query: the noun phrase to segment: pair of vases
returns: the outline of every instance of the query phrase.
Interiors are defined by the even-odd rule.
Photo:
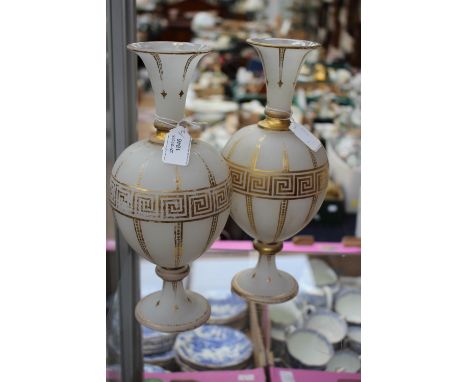
[[[291,131],[291,104],[298,73],[306,54],[320,46],[315,42],[275,38],[247,40],[255,48],[263,63],[267,87],[266,118],[257,124],[242,128],[232,137],[221,154],[208,144],[192,138],[188,166],[164,163],[161,158],[164,142],[171,129],[183,121],[186,94],[190,80],[201,58],[212,50],[201,44],[170,42],[145,42],[129,44],[128,48],[139,55],[148,70],[155,97],[156,116],[154,124],[156,131],[150,138],[132,144],[116,160],[110,180],[110,201],[119,228],[128,243],[138,254],[157,265],[156,273],[164,280],[162,290],[144,297],[136,306],[135,313],[137,319],[142,325],[164,332],[178,332],[193,329],[205,323],[210,318],[210,306],[202,295],[183,289],[182,280],[189,274],[189,265],[205,252],[221,232],[230,213],[236,223],[255,240],[254,246],[260,254],[257,267],[237,273],[232,280],[232,290],[241,297],[254,302],[269,304],[287,301],[297,294],[298,284],[292,276],[275,268],[275,254],[281,250],[283,241],[294,235],[309,223],[318,210],[324,198],[328,179],[328,163],[325,150],[320,144],[313,151]],[[218,276],[207,274],[207,278]]]

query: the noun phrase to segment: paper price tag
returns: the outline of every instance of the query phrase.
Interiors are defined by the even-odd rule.
[[[289,128],[296,136],[299,139],[305,144],[312,150],[316,153],[320,148],[322,146],[320,140],[316,138],[313,134],[302,125],[295,122],[291,122]]]
[[[163,163],[176,165],[187,166],[189,162],[190,151],[191,145],[191,138],[189,134],[187,129],[179,125],[176,126],[176,127],[170,130],[167,134],[165,138],[163,149],[162,159]]]
[[[290,371],[284,370],[280,370],[279,374],[281,382],[295,382],[294,374]]]

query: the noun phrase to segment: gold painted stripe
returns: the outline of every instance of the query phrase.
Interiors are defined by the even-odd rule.
[[[253,203],[252,196],[248,195],[246,195],[246,205],[248,217],[251,228],[253,231],[256,236],[257,232],[253,210]],[[256,147],[251,159],[250,168],[251,170],[255,170],[257,162],[261,147],[261,142],[265,139],[266,135],[264,135],[256,142]]]
[[[244,137],[242,137],[238,139],[238,140],[234,142],[229,150],[228,155],[227,153],[226,159],[230,159],[234,153],[234,149],[235,150],[237,146]]]
[[[280,46],[279,51],[279,77],[278,86],[281,88],[283,84],[282,78],[284,61],[285,57],[286,48],[281,48]]]
[[[160,57],[158,53],[152,53],[153,58],[154,58],[157,65],[161,82],[163,79],[163,71],[162,62]]]
[[[257,231],[254,218],[252,200],[252,196],[246,195],[246,205],[247,213],[250,225],[253,231],[255,236],[257,236]]]
[[[212,217],[211,225],[207,240],[205,246],[205,251],[208,249],[211,242],[216,231],[218,222],[219,214],[217,214]],[[213,173],[204,159],[198,152],[194,152],[200,159],[203,163],[207,171],[208,175],[208,179],[211,187],[217,186],[216,185],[216,180]]]
[[[314,195],[311,201],[311,205],[304,221],[303,225],[309,224],[308,223],[315,208],[318,199],[318,195]],[[315,154],[309,148],[309,152],[314,168],[317,168],[317,160]],[[328,177],[328,172],[327,170],[326,175]],[[325,183],[326,184],[328,183],[328,179]]]
[[[143,252],[143,257],[144,257],[151,262],[153,262],[153,261],[150,254],[145,242],[142,230],[141,223],[139,219],[133,219],[134,228],[137,239],[141,248]]]
[[[183,254],[183,222],[178,222],[174,224],[174,244],[175,248],[174,252],[175,262],[175,267],[179,267],[180,266],[180,262]]]
[[[276,242],[281,234],[282,230],[283,230],[287,214],[288,204],[288,200],[286,199],[282,199],[284,200],[281,200],[279,212],[278,217],[278,222],[276,232],[274,237],[273,242]],[[289,163],[288,154],[286,148],[283,143],[283,171],[287,173],[289,170]]]
[[[185,81],[186,75],[189,67],[192,61],[196,56],[197,58],[197,54],[192,54],[188,59],[185,65],[183,75],[183,81]]]
[[[211,223],[210,231],[205,245],[205,251],[208,250],[208,249],[216,231],[218,222],[219,214],[213,216]]]
[[[180,191],[181,180],[179,166],[175,166],[176,178],[176,192]]]

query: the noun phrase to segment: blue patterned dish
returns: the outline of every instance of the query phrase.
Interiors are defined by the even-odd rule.
[[[252,346],[251,342],[246,335],[239,331],[229,327],[214,325],[204,325],[192,331],[182,333],[178,335],[175,345],[175,349],[178,356],[182,361],[201,368],[223,368],[232,367],[246,362],[252,356]]]
[[[247,312],[247,303],[236,295],[226,290],[212,290],[204,294],[211,306],[211,315],[208,323],[216,324],[230,322],[235,320]]]
[[[163,353],[171,350],[175,341],[176,335],[175,333],[165,333],[161,332],[142,326],[142,346],[144,355],[148,355],[158,353]]]
[[[169,350],[171,351],[166,351],[168,352],[154,354],[144,355],[144,359],[143,357],[145,363],[152,363],[167,362],[175,358],[175,351],[173,350]]]
[[[144,372],[147,373],[168,373],[170,372],[166,370],[161,367],[158,366],[145,364],[144,367]]]

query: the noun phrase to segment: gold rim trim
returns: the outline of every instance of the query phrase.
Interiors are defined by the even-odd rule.
[[[278,38],[274,40],[293,41],[309,43],[314,45],[304,46],[295,46],[287,44],[272,44],[264,41],[269,39],[260,39],[250,38],[245,41],[249,44],[254,46],[258,46],[276,48],[297,49],[310,50],[320,48],[322,44],[312,41],[305,40],[287,39],[282,39]]]
[[[254,249],[258,251],[261,255],[273,255],[281,251],[283,247],[283,243],[282,241],[274,243],[264,243],[260,241],[256,240],[253,243],[253,245]]]
[[[135,317],[140,324],[146,327],[163,332],[171,333],[176,332],[180,332],[197,328],[198,327],[207,322],[211,314],[211,308],[209,304],[205,298],[199,294],[191,291],[186,291],[184,290],[187,296],[192,297],[192,301],[194,295],[198,295],[202,299],[202,303],[206,304],[207,308],[198,318],[192,321],[186,323],[178,324],[158,324],[148,320],[143,317],[139,312],[139,308],[143,301],[154,295],[158,293],[162,293],[161,291],[159,292],[153,293],[145,297],[139,301],[135,308]]]
[[[142,53],[156,54],[179,55],[185,55],[192,54],[198,55],[211,53],[215,50],[205,45],[200,44],[202,50],[186,51],[175,51],[160,49],[147,49],[136,46],[136,44],[142,44],[138,42],[136,43],[131,43],[126,46],[128,50],[135,52]],[[183,43],[172,41],[152,41],[156,43],[178,43],[182,45],[184,44],[197,45],[192,43]],[[146,42],[146,43],[150,42],[150,41]]]
[[[256,295],[247,291],[240,286],[238,282],[238,278],[241,273],[249,271],[250,270],[246,270],[238,273],[233,277],[231,284],[231,290],[235,293],[241,297],[245,299],[256,303],[265,304],[275,304],[284,302],[288,301],[297,296],[298,292],[298,283],[292,276],[287,273],[282,271],[278,271],[281,275],[291,281],[292,287],[290,291],[278,295],[272,296],[268,296]]]

